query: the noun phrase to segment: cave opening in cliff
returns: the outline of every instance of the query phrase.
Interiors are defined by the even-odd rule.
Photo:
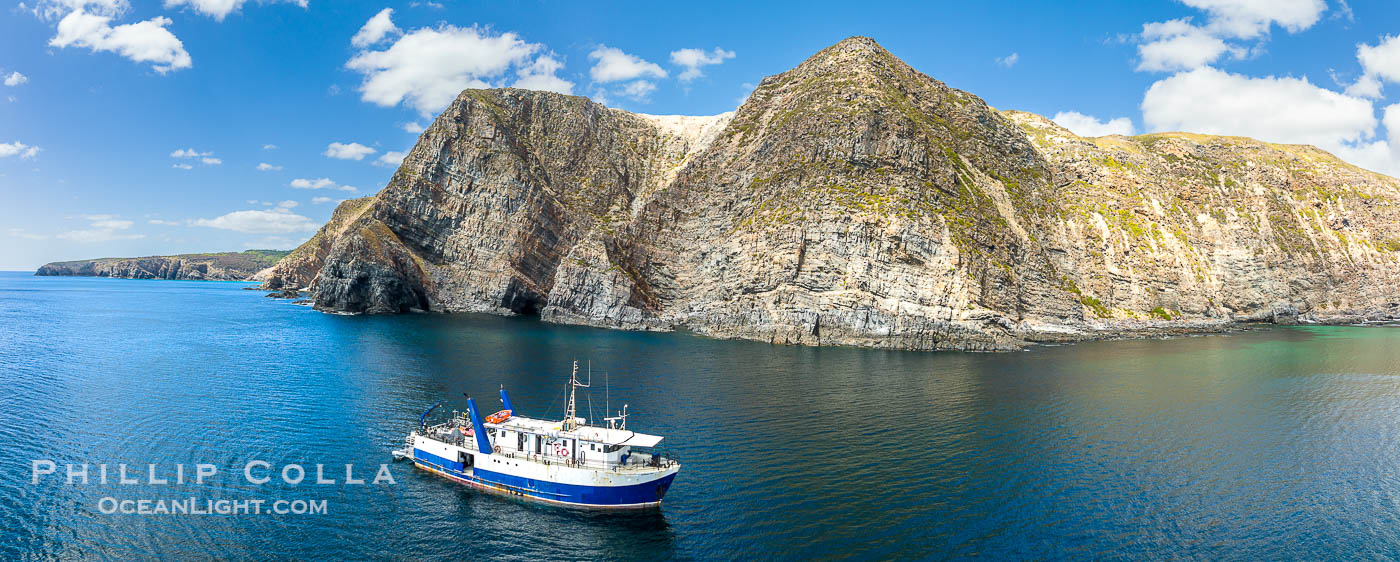
[[[524,316],[539,316],[543,303],[535,300],[525,300],[522,302],[518,302],[517,306],[512,308],[514,313]]]
[[[504,294],[502,307],[518,315],[538,317],[542,308],[547,304],[545,296],[524,286],[517,280],[512,280]]]

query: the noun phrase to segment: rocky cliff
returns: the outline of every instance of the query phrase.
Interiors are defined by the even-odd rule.
[[[387,186],[374,197],[344,202],[327,228],[272,269],[266,288],[307,287],[319,309],[350,312],[465,311],[540,315],[544,320],[628,329],[688,329],[709,335],[786,343],[920,349],[1011,349],[1031,342],[1218,329],[1243,321],[1340,321],[1396,315],[1400,188],[1395,179],[1360,170],[1314,148],[1184,134],[1083,139],[1035,115],[994,110],[977,97],[922,75],[867,38],[855,37],[827,48],[789,72],[766,78],[736,112],[712,117],[646,116],[606,108],[584,98],[512,89],[464,91],[428,128]]]
[[[142,279],[195,280],[253,280],[258,273],[272,266],[288,255],[288,251],[266,250],[249,250],[242,252],[193,254],[131,258],[109,258],[49,263],[36,270],[37,276],[85,276]]]

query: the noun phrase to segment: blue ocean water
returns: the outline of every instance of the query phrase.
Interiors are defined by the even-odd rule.
[[[670,334],[616,332],[478,315],[337,316],[271,299],[238,283],[55,278],[0,274],[0,559],[133,558],[711,559],[716,558],[1140,558],[1271,559],[1395,558],[1400,548],[1400,331],[1382,327],[1285,328],[1209,337],[1089,343],[1000,354],[932,353],[789,347]],[[572,359],[591,361],[595,383],[607,372],[612,407],[629,404],[633,429],[659,434],[684,467],[660,511],[597,514],[479,493],[397,463],[387,467],[396,483],[346,485],[343,466],[368,481],[431,403],[470,392],[492,409],[499,384],[510,388],[516,408],[529,415],[562,415],[563,385]],[[325,499],[325,514],[144,515],[101,512],[101,499]],[[241,473],[251,460],[325,468],[337,484],[249,484]],[[140,484],[67,484],[63,464],[129,465]],[[152,485],[144,474],[150,462],[167,478],[177,464],[213,463],[220,472],[202,484]],[[32,483],[32,462],[52,459],[60,471]],[[599,387],[591,396],[592,419],[601,418],[605,398]]]

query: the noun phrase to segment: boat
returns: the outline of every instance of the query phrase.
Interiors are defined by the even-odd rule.
[[[467,412],[454,412],[448,421],[430,425],[427,418],[442,402],[433,405],[420,417],[419,427],[406,438],[404,448],[394,452],[396,458],[411,459],[416,467],[453,481],[489,491],[554,504],[592,508],[658,508],[681,467],[679,463],[655,449],[663,437],[634,432],[626,428],[627,405],[613,417],[605,417],[606,426],[587,425],[587,420],[576,415],[576,389],[590,387],[578,379],[578,361],[574,361],[569,381],[567,406],[562,421],[517,416],[505,387],[499,389],[503,410],[483,417],[474,399],[467,395]]]

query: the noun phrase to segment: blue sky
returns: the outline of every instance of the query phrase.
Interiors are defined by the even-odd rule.
[[[1194,0],[1147,2],[813,2],[732,4],[420,1],[400,3],[311,0],[27,0],[0,13],[0,269],[30,269],[54,260],[295,246],[328,217],[336,200],[375,193],[392,176],[394,158],[414,144],[414,124],[423,126],[461,87],[518,85],[587,95],[612,107],[653,114],[715,114],[733,109],[762,77],[788,70],[821,48],[852,35],[869,35],[917,69],[1001,108],[1035,111],[1086,135],[1180,130],[1252,136],[1272,141],[1316,144],[1367,168],[1400,175],[1400,141],[1392,149],[1387,129],[1400,133],[1400,7],[1391,1],[1289,0]]]

